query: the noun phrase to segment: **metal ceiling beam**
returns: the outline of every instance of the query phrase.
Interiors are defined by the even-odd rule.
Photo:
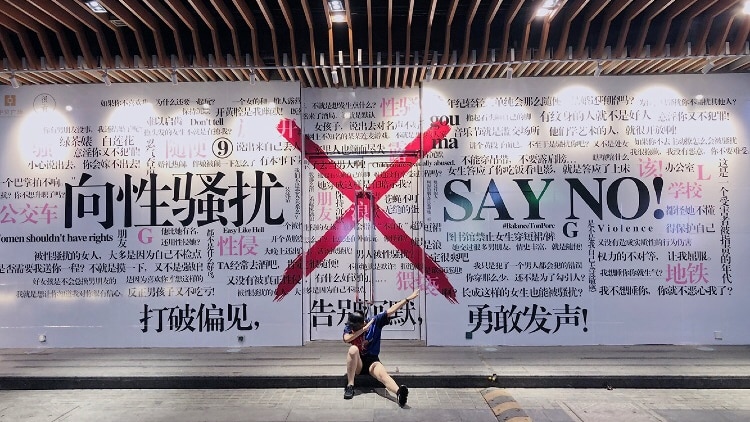
[[[697,38],[696,47],[704,49],[708,40],[709,34],[714,21],[720,14],[724,13],[728,10],[737,5],[737,0],[725,0],[716,3],[703,19],[702,26],[703,30]],[[687,49],[687,39],[690,27],[684,27],[678,39],[679,40],[676,44],[675,54],[679,55],[684,54]]]
[[[204,54],[201,46],[201,42],[198,25],[192,14],[181,0],[164,0],[165,2],[172,10],[176,15],[188,28],[192,37],[194,57],[196,63],[201,66],[205,66],[207,64],[207,60]]]
[[[471,36],[471,29],[478,9],[480,4],[480,0],[473,0],[468,10],[465,27],[464,41],[462,50],[461,54],[459,58],[459,64],[463,65],[468,63],[470,46]],[[458,67],[458,73],[462,74],[464,70],[463,66]]]
[[[411,45],[411,36],[412,26],[414,7],[414,0],[409,0],[409,10],[407,16],[406,32],[405,49],[405,59],[404,64],[409,65],[411,61],[410,59]],[[404,72],[402,85],[403,89],[407,87],[408,77],[408,72]]]
[[[666,10],[675,0],[664,0],[662,1],[656,0],[643,14],[645,18],[645,22],[640,26],[638,39],[631,49],[631,56],[638,57],[642,54],[650,27],[652,20]]]
[[[445,40],[444,42],[442,59],[440,65],[446,65],[449,63],[450,53],[450,48],[451,28],[453,20],[455,17],[456,11],[459,1],[460,0],[451,0],[451,4],[448,12],[446,18],[446,27],[444,33]],[[446,67],[440,67],[438,78],[442,78]]]
[[[240,0],[232,0],[236,8],[237,8],[245,23],[250,28],[251,36],[251,41],[253,53],[252,55],[253,67],[257,68],[261,68],[265,66],[258,44],[258,26],[254,16],[246,1]],[[264,80],[269,80],[269,78],[264,70],[258,70],[254,73],[254,77],[258,77]],[[306,4],[308,0],[302,0]]]
[[[319,69],[316,68],[317,64],[317,53],[315,45],[315,39],[314,26],[312,16],[312,12],[309,5],[308,0],[301,0],[306,22],[307,23],[310,41],[310,57],[311,63],[314,68],[313,73],[315,77],[315,84],[311,79],[310,83],[312,87],[315,85],[320,86],[321,84]]]
[[[632,22],[635,18],[646,10],[646,8],[655,0],[637,0],[636,3],[632,4],[627,11],[627,12],[623,21],[620,25],[620,29],[617,42],[613,52],[614,57],[622,57],[625,53],[624,51],[628,35]]]
[[[668,35],[670,31],[673,22],[677,17],[679,15],[685,12],[693,4],[693,0],[681,0],[673,5],[671,9],[667,14],[667,18],[665,22],[660,25],[661,27],[660,35],[656,44],[652,46],[652,56],[663,56]],[[706,4],[704,3],[709,0],[704,0],[701,4]]]
[[[483,44],[478,59],[481,62],[486,62],[489,52],[489,45],[492,23],[497,15],[503,0],[492,0],[489,11],[486,16],[485,20]],[[477,67],[472,75],[473,79],[477,77],[478,73],[483,68]]]
[[[596,58],[604,58],[604,54],[605,46],[612,22],[622,12],[631,4],[632,0],[616,0],[615,4],[608,8],[604,17],[604,22],[599,31],[600,35],[592,56]]]

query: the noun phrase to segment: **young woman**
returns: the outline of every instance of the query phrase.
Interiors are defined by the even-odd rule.
[[[354,394],[354,380],[356,375],[363,374],[369,374],[383,384],[387,390],[396,395],[399,404],[402,408],[406,403],[409,389],[404,385],[398,386],[388,373],[379,359],[382,329],[389,323],[391,316],[410,301],[418,297],[420,291],[417,289],[407,297],[394,304],[388,309],[370,318],[365,318],[363,313],[359,311],[350,313],[343,334],[343,340],[350,345],[347,356],[347,384],[345,388],[344,399],[351,399]]]

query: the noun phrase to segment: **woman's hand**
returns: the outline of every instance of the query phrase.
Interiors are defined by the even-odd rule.
[[[419,296],[420,290],[421,289],[416,289],[415,291],[406,298],[406,300],[410,301],[415,299],[415,298]]]
[[[393,304],[386,312],[389,317],[393,315],[396,312],[402,307],[418,296],[420,292],[420,289],[417,289],[405,298]]]

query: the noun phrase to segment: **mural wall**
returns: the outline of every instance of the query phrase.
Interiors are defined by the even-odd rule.
[[[439,292],[429,296],[429,341],[440,344],[515,344],[748,343],[750,329],[740,322],[749,293],[742,276],[747,273],[748,145],[750,106],[748,75],[705,77],[698,76],[519,79],[462,83],[432,83],[423,91],[423,124],[446,123],[452,131],[425,160],[425,241],[439,243],[438,262],[449,274],[459,305],[446,301]]]
[[[0,347],[43,345],[62,347],[83,346],[193,346],[301,344],[301,292],[283,302],[271,302],[285,266],[300,250],[300,154],[280,136],[276,126],[281,119],[300,116],[299,89],[296,84],[259,84],[257,88],[241,83],[201,84],[136,84],[104,86],[42,86],[3,91],[2,130],[2,196],[0,200],[0,302]]]
[[[344,89],[334,90],[306,89],[302,92],[303,105],[304,159],[304,181],[307,224],[304,229],[306,245],[305,263],[309,273],[305,310],[309,309],[310,339],[340,339],[347,312],[359,309],[371,315],[381,312],[409,294],[422,283],[421,268],[425,255],[421,245],[421,177],[422,139],[420,135],[419,89],[380,90],[362,89]],[[422,302],[416,301],[401,309],[386,329],[389,338],[421,339]]]
[[[295,83],[132,84],[121,86],[35,86],[1,89],[0,134],[0,347],[130,347],[296,345],[311,340],[339,340],[347,311],[379,312],[420,287],[421,298],[399,311],[386,337],[421,340],[434,345],[505,345],[684,343],[749,344],[750,334],[742,312],[750,293],[741,277],[748,272],[748,157],[750,126],[749,75],[695,76],[507,79],[486,81],[436,81],[415,89],[302,89]]]

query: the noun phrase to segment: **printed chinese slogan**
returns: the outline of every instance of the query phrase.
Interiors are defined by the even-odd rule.
[[[3,194],[0,206],[3,256],[0,271],[4,301],[2,346],[37,344],[37,336],[45,334],[48,345],[73,346],[201,346],[301,344],[302,339],[301,290],[284,303],[271,302],[288,261],[301,251],[300,155],[275,130],[279,120],[300,117],[299,85],[278,83],[251,89],[242,83],[183,85],[176,89],[163,83],[104,87],[34,86],[6,93],[16,97],[15,116],[3,119]]]
[[[668,78],[622,78],[590,79],[560,78],[430,84],[423,90],[423,122],[447,122],[454,129],[425,160],[425,242],[439,242],[440,251],[434,257],[452,276],[463,311],[460,316],[439,300],[429,314],[435,343],[459,344],[469,341],[492,344],[709,343],[716,341],[748,342],[748,329],[729,321],[739,317],[747,294],[741,275],[748,270],[742,251],[747,241],[747,178],[749,107],[747,76],[712,79],[710,84],[696,76]]]
[[[423,297],[401,309],[388,329],[388,338],[422,339],[433,345],[514,345],[696,343],[749,344],[750,336],[742,311],[750,296],[742,276],[750,271],[745,252],[748,248],[750,93],[748,75],[687,75],[664,77],[545,78],[481,81],[438,81],[408,89],[302,89],[295,83],[256,84],[228,83],[89,86],[35,86],[1,90],[5,100],[0,111],[0,249],[0,347],[129,347],[293,345],[310,340],[339,340],[347,311],[379,312],[419,287]]]

